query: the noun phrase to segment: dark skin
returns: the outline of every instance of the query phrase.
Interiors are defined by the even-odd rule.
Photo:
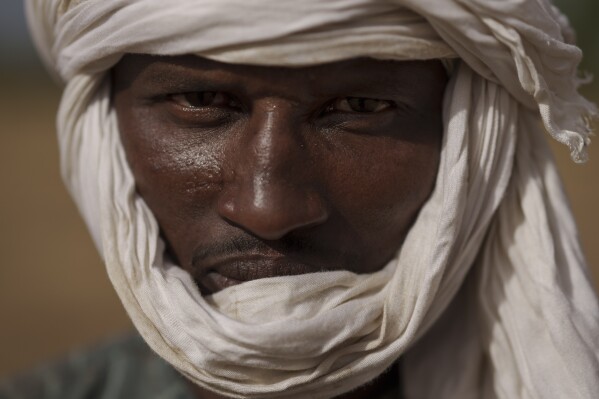
[[[128,54],[113,70],[113,99],[126,155],[137,184],[137,189],[157,219],[170,256],[194,277],[203,295],[209,295],[235,284],[254,279],[342,269],[363,274],[379,270],[396,254],[419,211],[433,189],[439,161],[442,132],[441,107],[447,76],[439,61],[403,62],[357,59],[309,67],[289,68],[225,64],[193,56],[161,57]],[[379,396],[396,378],[395,374],[339,398],[347,399]],[[199,399],[223,398],[196,386]]]

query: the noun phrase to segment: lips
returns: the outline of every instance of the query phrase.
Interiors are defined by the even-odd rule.
[[[238,257],[226,258],[208,262],[202,267],[202,271],[197,281],[201,292],[205,295],[209,295],[228,287],[248,281],[264,278],[297,275],[318,272],[324,270],[314,266],[280,257],[250,256]]]

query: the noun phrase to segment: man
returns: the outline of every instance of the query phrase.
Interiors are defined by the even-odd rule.
[[[596,397],[599,392],[599,309],[587,277],[571,217],[544,140],[545,131],[570,147],[574,160],[584,160],[589,131],[586,121],[596,110],[576,93],[579,53],[559,12],[546,2],[420,1],[247,2],[209,1],[31,1],[27,3],[33,31],[48,65],[67,85],[57,120],[64,176],[105,260],[110,278],[139,332],[152,349],[191,381],[198,397],[290,398],[375,397],[441,398]],[[364,388],[359,388],[394,366],[391,371]]]

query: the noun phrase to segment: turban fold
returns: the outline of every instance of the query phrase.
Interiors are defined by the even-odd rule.
[[[66,85],[58,116],[58,130],[63,176],[105,261],[110,279],[139,332],[154,350],[195,383],[226,396],[238,398],[329,398],[368,382],[402,356],[403,388],[408,398],[599,398],[599,306],[588,276],[570,211],[544,137],[546,132],[569,147],[574,161],[584,161],[590,133],[589,120],[597,110],[577,93],[580,50],[571,43],[572,35],[561,13],[546,0],[332,0],[328,1],[238,0],[26,0],[29,23],[38,48],[50,70]],[[396,60],[457,59],[445,96],[443,142],[436,186],[394,259],[378,272],[364,276],[341,271],[253,280],[202,298],[191,276],[166,257],[157,222],[136,189],[120,140],[115,111],[111,106],[108,70],[127,52],[166,55],[195,54],[224,62],[291,66],[310,65],[362,56]]]

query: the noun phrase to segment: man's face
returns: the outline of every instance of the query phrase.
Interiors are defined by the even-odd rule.
[[[447,76],[440,62],[400,62],[359,59],[301,68],[263,67],[220,63],[193,56],[159,57],[129,54],[113,70],[113,98],[125,152],[136,181],[138,191],[157,218],[170,255],[195,278],[203,294],[210,294],[242,281],[274,276],[343,269],[362,274],[379,270],[396,254],[417,214],[433,188],[439,160],[442,131],[441,108]]]

